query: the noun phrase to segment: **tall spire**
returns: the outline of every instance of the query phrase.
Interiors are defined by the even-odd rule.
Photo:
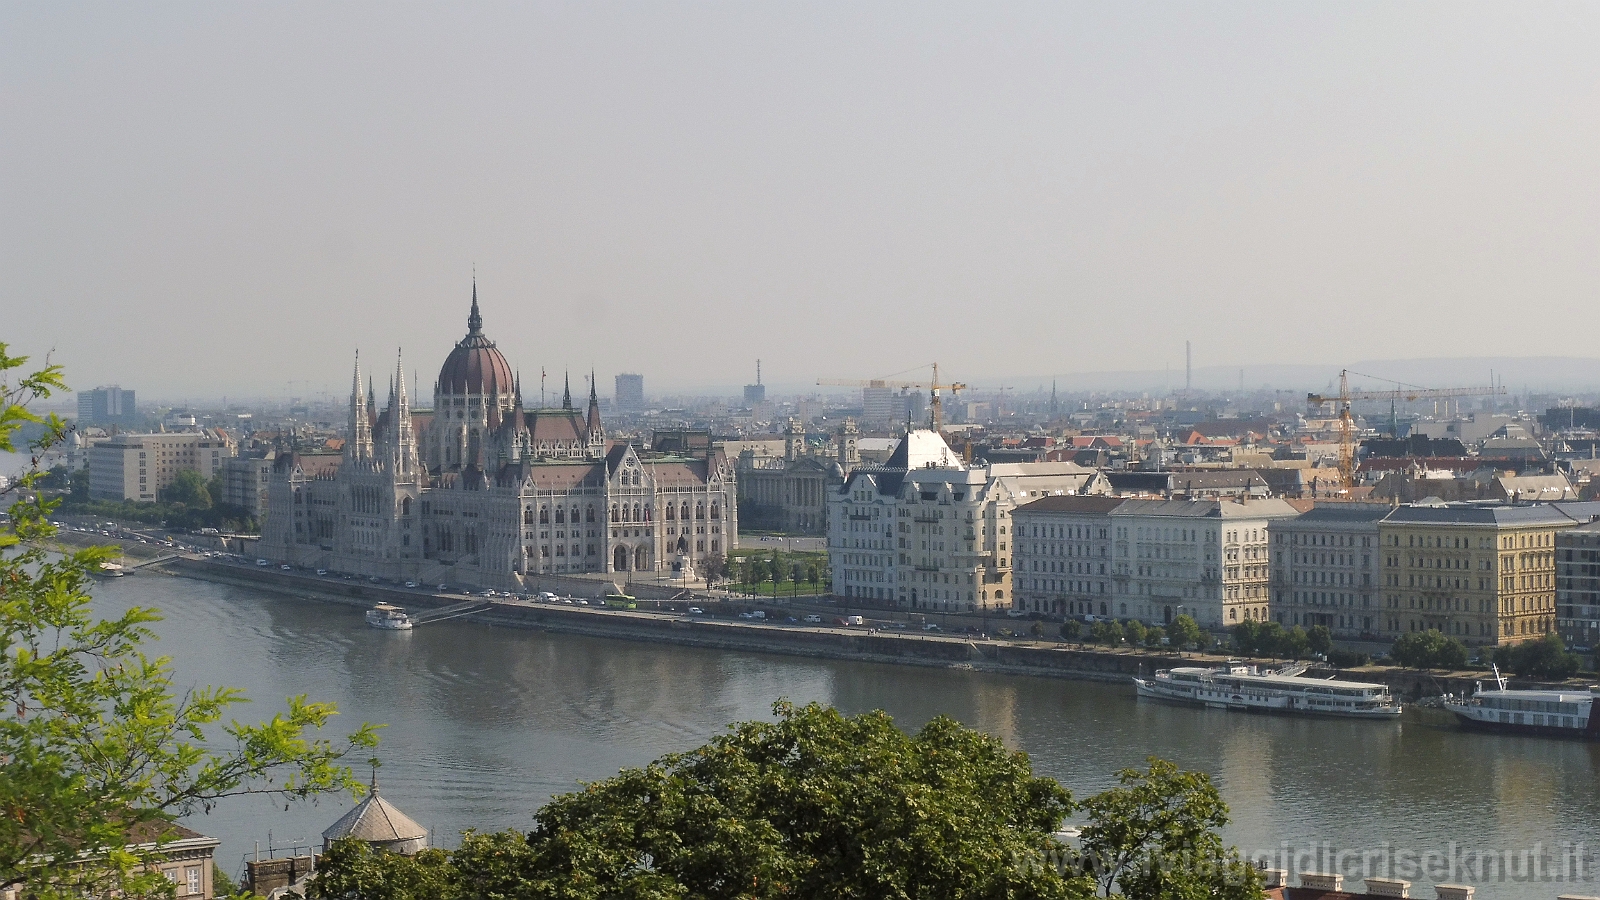
[[[351,400],[349,438],[346,448],[346,459],[365,459],[370,458],[372,451],[369,412],[367,401],[361,392],[360,377],[359,352],[357,350],[353,376]]]
[[[570,372],[564,372],[564,390],[562,408],[572,410],[572,400],[570,388]]]
[[[482,318],[479,309],[476,290],[475,273],[472,284],[472,295],[471,308],[468,321],[469,330],[469,334],[480,334],[482,330]]]
[[[397,348],[397,362],[394,380],[397,387],[391,409],[389,444],[391,449],[393,472],[398,475],[414,475],[420,466],[410,414],[409,399],[404,385],[403,368],[403,352]]]
[[[591,444],[600,443],[604,441],[604,433],[600,418],[598,403],[594,370],[591,370],[589,403],[586,420],[586,430],[588,439]]]

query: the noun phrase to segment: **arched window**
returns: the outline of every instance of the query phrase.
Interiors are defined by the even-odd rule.
[[[648,522],[652,522],[652,506],[649,504],[645,504],[643,508],[643,521]]]
[[[676,519],[676,506],[669,502],[666,507],[666,519],[670,521]]]
[[[539,509],[539,524],[549,524],[549,511],[547,506],[541,505]]]
[[[580,521],[580,508],[574,505],[571,509],[571,515],[570,520],[572,524],[578,524]]]
[[[615,504],[611,504],[610,509],[610,522],[615,523],[620,522],[618,506]]]
[[[411,498],[407,497],[402,499],[402,505],[401,514],[404,516],[409,516],[411,511]]]
[[[565,524],[565,512],[564,507],[557,506],[555,510],[555,524]]]
[[[720,520],[720,514],[719,503],[713,502],[710,507],[710,518],[713,520]]]
[[[642,509],[640,504],[636,503],[633,506],[633,520],[637,522],[643,522],[642,513]]]
[[[690,510],[688,502],[684,501],[681,506],[681,519],[686,520],[690,520]]]
[[[524,523],[528,525],[534,524],[534,513],[533,508],[530,506],[525,508]]]
[[[631,521],[630,514],[630,507],[626,503],[622,504],[620,513],[622,522],[626,523]]]
[[[698,502],[697,500],[695,508],[695,517],[697,520],[705,518],[705,511],[703,502]]]

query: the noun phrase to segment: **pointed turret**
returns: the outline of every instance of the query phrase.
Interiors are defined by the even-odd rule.
[[[391,449],[392,471],[397,475],[414,476],[421,468],[410,413],[408,396],[404,385],[403,370],[403,353],[397,349],[397,365],[394,380],[396,388],[391,404],[390,431],[387,444]]]
[[[564,372],[564,385],[563,402],[562,407],[569,410],[573,408],[570,387],[570,372]]]
[[[362,395],[360,383],[359,353],[357,351],[352,385],[349,437],[345,450],[346,459],[356,460],[371,459],[372,449],[369,410],[366,400]]]
[[[476,293],[476,284],[474,275],[472,286],[472,294],[471,307],[468,320],[469,336],[482,334],[482,318],[479,310],[478,301]]]
[[[594,370],[591,370],[590,391],[586,423],[586,429],[588,440],[591,445],[604,442],[604,433],[600,417]]]

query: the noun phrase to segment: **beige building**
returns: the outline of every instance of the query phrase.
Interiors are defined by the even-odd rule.
[[[828,548],[834,594],[888,602],[903,608],[953,612],[1011,607],[1012,600],[1012,509],[1031,498],[1078,493],[1095,472],[1069,463],[1012,463],[968,466],[934,430],[913,430],[904,437],[886,465],[856,467],[829,499]]]
[[[224,460],[236,454],[234,445],[224,432],[216,430],[185,433],[119,434],[96,444],[88,451],[91,500],[115,500],[156,501],[160,491],[171,483],[180,471],[196,471],[208,481],[221,471]]]
[[[214,500],[243,508],[259,521],[264,518],[268,500],[268,490],[276,459],[275,451],[267,451],[262,455],[238,456],[224,459],[222,468],[223,480],[223,496]]]
[[[1379,523],[1384,608],[1381,622],[1389,638],[1413,631],[1437,630],[1471,644],[1489,645],[1510,644],[1540,636],[1556,629],[1556,538],[1559,533],[1589,519],[1593,502],[1528,506],[1476,504],[1399,507]]]

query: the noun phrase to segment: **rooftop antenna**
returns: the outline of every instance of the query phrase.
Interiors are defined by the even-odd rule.
[[[1185,344],[1186,360],[1185,383],[1185,393],[1192,391],[1192,346],[1190,341],[1186,340]]]

